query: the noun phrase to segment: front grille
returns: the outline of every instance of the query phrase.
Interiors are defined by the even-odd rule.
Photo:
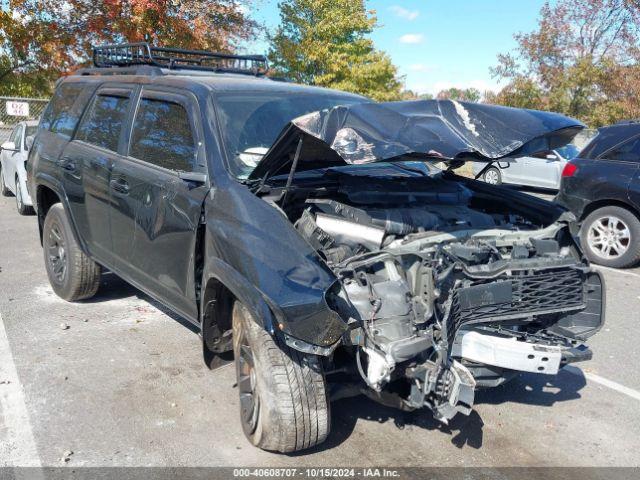
[[[503,276],[496,279],[477,281],[465,287],[456,289],[452,292],[452,303],[447,325],[447,336],[451,345],[457,331],[463,324],[521,318],[535,315],[575,310],[583,308],[585,304],[584,287],[584,273],[577,269],[553,269],[539,271],[515,272],[510,276]]]

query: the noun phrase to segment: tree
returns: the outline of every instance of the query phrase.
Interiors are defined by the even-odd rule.
[[[437,94],[436,98],[441,100],[444,99],[472,102],[478,102],[481,100],[482,96],[481,92],[474,88],[461,89],[453,87],[446,90],[442,90]]]
[[[376,26],[376,18],[372,12],[366,10],[364,0],[284,0],[279,4],[281,24],[270,38],[271,46],[269,56],[275,74],[292,78],[297,82],[334,88],[361,94],[382,101],[399,99],[401,95],[401,83],[396,69],[388,55],[375,49],[372,41],[368,36]]]
[[[509,82],[492,100],[510,106],[553,110],[576,117],[593,126],[615,122],[625,116],[640,117],[640,100],[637,95],[640,54],[640,10],[635,0],[559,0],[553,5],[547,2],[541,9],[537,30],[515,35],[518,46],[515,52],[498,55],[498,66],[493,69],[493,75]]]
[[[104,43],[148,41],[157,45],[224,51],[234,51],[239,41],[253,37],[257,25],[245,15],[236,0],[47,0],[2,0],[0,15],[0,93],[35,89],[46,95],[52,87],[51,80],[89,61],[92,45]]]

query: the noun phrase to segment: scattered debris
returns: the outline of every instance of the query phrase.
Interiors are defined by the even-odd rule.
[[[60,329],[65,330],[69,329],[71,327],[66,323],[62,322],[60,325]]]

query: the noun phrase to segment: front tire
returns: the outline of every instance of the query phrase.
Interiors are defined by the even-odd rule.
[[[585,218],[580,231],[581,242],[586,255],[593,263],[614,268],[625,268],[633,266],[640,261],[640,221],[636,215],[624,208],[616,206],[607,206],[594,211]]]
[[[75,301],[90,298],[97,292],[100,282],[100,266],[83,253],[79,247],[73,235],[69,221],[61,203],[56,203],[48,210],[43,227],[43,247],[45,264],[50,283],[55,293],[64,300]]]
[[[16,190],[16,206],[17,210],[20,215],[32,215],[35,213],[32,207],[24,204],[20,182],[17,176],[15,180]]]
[[[494,167],[490,167],[483,175],[483,178],[486,183],[493,185],[498,185],[502,184],[502,179],[500,170]]]
[[[265,450],[287,453],[306,449],[322,443],[330,431],[330,415],[324,375],[321,363],[317,356],[305,354],[289,348],[279,337],[273,336],[256,323],[244,305],[236,301],[233,308],[233,343],[240,403],[242,426],[246,437],[253,445]]]

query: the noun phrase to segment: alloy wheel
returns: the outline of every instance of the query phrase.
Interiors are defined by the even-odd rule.
[[[631,242],[631,233],[629,227],[620,218],[613,216],[607,216],[596,219],[590,226],[587,237],[588,245],[594,254],[604,259],[615,259],[620,257],[626,253],[630,246]]]
[[[252,434],[257,428],[260,412],[260,400],[257,388],[257,377],[255,369],[255,357],[242,328],[241,337],[239,340],[239,357],[237,361],[238,376],[238,386],[240,398],[241,417],[243,428],[248,434]]]
[[[47,255],[53,275],[58,283],[63,283],[68,269],[68,259],[66,249],[65,240],[61,232],[58,224],[54,223],[51,227],[47,241]]]
[[[486,183],[494,185],[498,184],[499,179],[499,175],[497,171],[493,169],[487,171],[484,175],[484,179]]]

